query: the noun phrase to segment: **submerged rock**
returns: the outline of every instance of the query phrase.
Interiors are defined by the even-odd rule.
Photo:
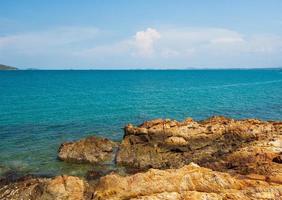
[[[224,199],[236,200],[249,199],[257,200],[261,199],[281,199],[282,193],[282,185],[257,179],[251,179],[247,177],[235,177],[225,173],[213,171],[209,169],[201,167],[192,163],[179,169],[173,169],[163,170],[151,169],[145,173],[138,173],[134,175],[123,177],[116,174],[112,174],[101,178],[95,189],[94,199],[105,200],[133,199],[154,200],[194,200],[209,199],[213,200]]]
[[[90,181],[93,180],[97,180],[103,176],[104,176],[111,173],[118,173],[120,172],[116,169],[108,169],[106,168],[101,170],[95,169],[89,170],[86,175],[86,179]]]
[[[190,163],[194,162],[202,166],[208,166],[212,163],[218,162],[222,160],[229,160],[232,164],[232,159],[227,155],[238,154],[238,160],[240,160],[240,152],[250,152],[256,155],[255,145],[264,152],[270,152],[269,161],[278,156],[282,148],[280,138],[275,138],[278,146],[278,150],[271,147],[274,139],[277,135],[282,135],[281,122],[267,122],[254,119],[240,120],[236,120],[223,117],[213,117],[204,121],[197,122],[189,118],[182,122],[171,120],[163,120],[159,119],[146,122],[137,127],[128,124],[125,128],[125,135],[118,152],[116,160],[118,164],[140,169],[157,168],[163,169],[166,168],[178,168]],[[270,147],[263,150],[264,145]],[[242,170],[239,164],[238,171]]]
[[[66,142],[62,144],[61,145],[58,151],[58,158],[65,161],[83,163],[81,162],[96,163],[103,162],[111,160],[114,158],[114,151],[117,146],[118,146],[117,143],[105,138],[95,137],[97,136],[92,136],[81,140],[73,142]]]

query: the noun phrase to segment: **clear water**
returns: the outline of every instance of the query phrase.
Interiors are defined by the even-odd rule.
[[[56,160],[57,150],[61,142],[82,138],[89,135],[98,135],[117,140],[122,139],[124,125],[128,123],[138,124],[146,120],[160,117],[181,120],[187,117],[192,117],[196,119],[203,119],[213,115],[223,115],[235,118],[258,118],[268,120],[282,120],[282,69],[274,69],[270,70],[224,70],[150,71],[20,71],[0,71],[0,174],[9,168],[20,171],[30,173],[59,174],[63,173],[76,174],[84,173],[90,166],[84,165],[67,164]]]

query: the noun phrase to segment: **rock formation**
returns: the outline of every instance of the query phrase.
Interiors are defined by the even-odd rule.
[[[117,147],[117,143],[105,138],[95,137],[96,136],[92,136],[81,140],[73,142],[68,142],[61,144],[61,145],[58,151],[58,158],[65,161],[83,163],[81,162],[97,163],[104,162],[113,159],[114,153],[114,151]]]
[[[282,195],[282,185],[272,182],[268,182],[256,179],[255,178],[251,179],[244,177],[235,177],[225,173],[213,171],[209,169],[200,167],[192,163],[179,169],[171,169],[165,170],[151,169],[147,172],[143,173],[138,173],[134,175],[123,177],[116,174],[112,174],[101,178],[95,189],[94,199],[105,200],[135,199],[150,200],[200,200],[204,199],[217,200],[241,200],[245,199],[260,200],[270,199],[275,200],[281,199]]]
[[[281,143],[282,141],[280,135],[282,135],[281,122],[269,122],[252,119],[242,120],[236,120],[223,117],[213,117],[204,121],[197,122],[189,118],[182,122],[178,122],[173,120],[163,120],[159,119],[146,122],[137,127],[131,125],[125,126],[125,135],[118,152],[117,159],[118,164],[141,169],[156,168],[162,169],[169,168],[176,168],[181,167],[192,162],[199,164],[201,166],[209,166],[213,163],[217,163],[223,159],[225,162],[225,168],[232,167],[231,165],[237,154],[240,158],[242,151],[247,158],[249,152],[255,156],[259,150],[259,156],[265,153],[269,156],[268,160],[272,162],[275,157],[278,162],[282,147]],[[239,171],[244,170],[237,166]],[[213,168],[219,170],[219,168]]]

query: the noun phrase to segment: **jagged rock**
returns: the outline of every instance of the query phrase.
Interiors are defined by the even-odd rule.
[[[112,174],[101,178],[95,189],[94,199],[105,200],[133,199],[152,200],[197,200],[206,199],[216,200],[220,199],[231,200],[253,199],[251,200],[281,199],[282,193],[282,185],[276,183],[259,180],[254,178],[250,179],[246,177],[234,177],[226,173],[218,172],[192,164],[191,164],[178,169],[171,169],[165,170],[151,169],[145,173],[138,173],[134,175],[123,177],[116,174]]]
[[[203,121],[197,122],[189,118],[181,122],[173,120],[163,120],[159,119],[146,122],[137,127],[128,124],[125,128],[125,135],[118,152],[116,160],[118,164],[136,168],[145,169],[153,167],[162,169],[167,168],[177,168],[189,163],[194,162],[204,167],[210,163],[217,162],[234,152],[239,152],[243,148],[252,145],[256,142],[263,142],[271,146],[270,140],[282,133],[281,122],[267,122],[254,119],[240,120],[236,120],[223,117],[213,117]],[[272,152],[270,159],[279,155],[278,151]],[[282,144],[278,139],[279,145]],[[282,147],[277,147],[281,149]]]
[[[103,138],[92,136],[81,140],[73,142],[68,142],[61,144],[61,145],[58,151],[58,158],[61,160],[73,162],[77,162],[81,163],[82,162],[97,163],[107,161],[113,159],[115,147],[116,149],[117,145],[118,144],[106,138]]]
[[[87,199],[87,194],[88,184],[79,178],[71,176],[59,176],[52,179],[48,178],[31,178],[31,177],[16,181],[16,182],[5,185],[0,188],[0,199],[7,200],[56,200],[78,200]]]

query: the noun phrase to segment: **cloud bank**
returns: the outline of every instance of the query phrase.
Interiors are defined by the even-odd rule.
[[[242,68],[247,67],[277,67],[282,65],[282,37],[278,35],[260,34],[245,34],[237,31],[224,28],[213,28],[207,27],[195,28],[191,27],[157,28],[146,28],[143,30],[138,30],[125,38],[113,37],[115,33],[110,31],[101,30],[95,27],[60,27],[52,29],[0,36],[0,59],[3,63],[26,67],[49,68],[148,68],[203,68],[238,67]]]

